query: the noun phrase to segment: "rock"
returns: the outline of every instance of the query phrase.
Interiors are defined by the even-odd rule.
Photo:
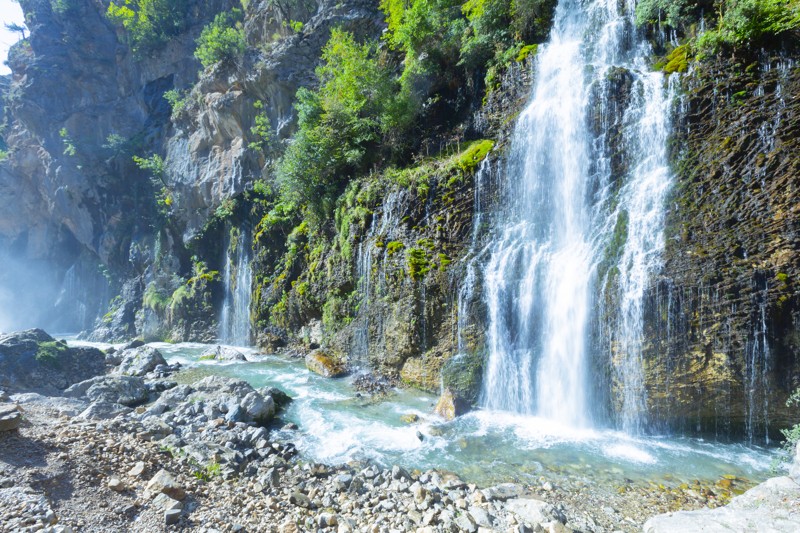
[[[171,509],[164,512],[164,520],[166,525],[172,525],[176,524],[180,521],[181,511],[180,509]]]
[[[141,377],[131,376],[119,376],[109,375],[107,376],[100,376],[72,385],[64,391],[64,396],[78,398],[85,397],[94,402],[114,403],[132,407],[144,403],[148,400],[148,391],[144,381]]]
[[[486,510],[481,507],[477,506],[471,506],[468,511],[474,522],[479,526],[487,528],[492,528],[492,520],[489,514]]]
[[[393,466],[391,471],[392,479],[399,480],[406,480],[411,481],[411,475],[403,468],[397,465]]]
[[[133,411],[129,408],[116,403],[100,402],[95,402],[90,404],[87,408],[78,415],[78,418],[89,420],[106,420],[115,418]]]
[[[126,488],[125,483],[117,477],[111,477],[108,481],[108,487],[112,490],[116,492],[123,492]]]
[[[341,376],[345,374],[345,368],[341,363],[325,352],[319,349],[313,351],[306,356],[305,361],[306,367],[311,371],[328,378],[333,378]]]
[[[1,389],[0,390],[0,403],[9,401],[9,397],[6,391]]]
[[[795,532],[800,531],[800,515],[797,511],[797,503],[800,499],[800,485],[787,476],[770,479],[754,487],[743,494],[732,499],[728,505],[714,509],[702,509],[694,511],[683,511],[658,515],[649,519],[643,526],[644,533],[674,533],[690,531],[702,531],[706,533],[727,533],[731,531],[746,531]]]
[[[186,495],[184,488],[179,484],[172,474],[161,468],[156,474],[146,485],[146,491],[152,496],[162,493],[177,500],[183,500]]]
[[[460,531],[471,533],[477,532],[477,526],[473,521],[470,515],[466,513],[460,513],[456,518],[454,522]]]
[[[548,503],[537,499],[529,498],[518,498],[506,501],[505,508],[517,516],[519,520],[532,526],[544,524],[560,520],[555,507]]]
[[[0,432],[17,430],[22,420],[22,414],[17,406],[12,404],[6,404],[4,405],[0,405]]]
[[[217,345],[217,346],[208,349],[203,352],[200,357],[201,360],[234,361],[245,361],[247,360],[244,354],[234,348],[226,346]]]
[[[145,462],[139,461],[129,470],[128,475],[135,478],[142,478],[146,470]]]
[[[412,424],[418,422],[420,418],[419,418],[418,414],[411,413],[407,414],[401,415],[400,420],[404,423],[408,424]]]
[[[486,488],[481,491],[485,498],[490,501],[498,500],[503,501],[513,498],[517,498],[522,495],[524,491],[522,485],[511,483],[504,483],[495,486]],[[528,500],[520,500],[524,502]]]
[[[240,405],[245,411],[250,420],[261,423],[265,423],[272,419],[275,413],[274,400],[269,396],[265,397],[255,391],[250,392],[241,400]]]
[[[182,502],[172,498],[165,494],[160,492],[153,500],[153,505],[160,509],[164,511],[169,511],[174,509],[181,510],[183,509],[183,504]]]
[[[309,497],[299,491],[295,491],[290,494],[289,502],[297,506],[309,509],[312,507],[312,503]]]
[[[282,408],[288,405],[293,400],[290,396],[283,391],[275,387],[263,387],[258,389],[258,392],[265,396],[269,396],[273,399],[274,403],[277,408]]]
[[[800,484],[800,445],[795,445],[795,451],[794,458],[790,466],[788,474],[796,483]]]
[[[469,411],[469,404],[464,400],[455,395],[450,389],[445,389],[440,397],[434,410],[435,413],[446,420],[452,420],[464,414]]]
[[[123,360],[114,372],[115,374],[131,376],[143,376],[152,371],[158,366],[167,364],[161,353],[153,347],[147,346],[143,346],[129,350],[121,351],[120,355]]]

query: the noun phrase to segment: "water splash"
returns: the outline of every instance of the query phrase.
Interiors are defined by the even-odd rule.
[[[248,236],[248,232],[243,229],[238,232],[234,255],[228,245],[226,251],[224,274],[224,298],[219,327],[219,336],[222,343],[238,346],[247,346],[251,344],[251,331],[250,314],[252,279],[252,268],[250,258],[250,242]]]

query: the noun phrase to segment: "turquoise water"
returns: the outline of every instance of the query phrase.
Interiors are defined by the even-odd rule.
[[[282,417],[300,426],[298,431],[279,431],[279,436],[292,441],[307,459],[328,463],[370,459],[383,465],[398,464],[410,469],[439,468],[455,472],[467,481],[484,484],[502,481],[538,482],[541,476],[554,482],[657,483],[672,486],[697,480],[707,483],[728,475],[756,482],[768,478],[775,451],[739,444],[725,444],[689,438],[653,436],[632,437],[620,432],[605,430],[577,430],[540,418],[486,410],[476,411],[451,422],[446,422],[432,414],[436,396],[409,389],[396,389],[381,402],[361,397],[352,387],[352,378],[326,379],[307,371],[302,361],[273,356],[256,355],[252,350],[241,349],[256,362],[224,363],[197,360],[207,346],[199,344],[154,344],[170,363],[179,362],[197,376],[208,373],[245,379],[255,387],[277,386],[295,399]],[[400,419],[405,414],[418,414],[419,421],[409,425]]]

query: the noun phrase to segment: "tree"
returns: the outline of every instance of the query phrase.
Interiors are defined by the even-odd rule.
[[[12,32],[20,34],[23,41],[26,37],[26,33],[27,29],[25,26],[12,22],[10,23],[5,23],[4,25],[6,29]]]

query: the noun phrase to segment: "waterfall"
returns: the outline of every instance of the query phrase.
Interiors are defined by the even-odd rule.
[[[535,64],[535,81],[530,102],[519,118],[505,166],[501,205],[483,272],[488,317],[486,365],[482,401],[487,408],[537,415],[574,426],[591,426],[597,422],[597,380],[589,378],[598,368],[612,366],[612,391],[620,425],[634,432],[641,424],[644,406],[641,352],[643,298],[653,273],[660,267],[665,195],[670,185],[666,149],[671,92],[665,89],[664,76],[648,71],[649,46],[636,38],[632,1],[621,9],[617,0],[562,0],[558,5],[550,41],[541,48]],[[608,343],[591,343],[593,318],[598,317],[600,287],[615,287],[617,307]],[[614,72],[624,72],[631,83],[627,100],[609,85]],[[614,139],[606,134],[611,124],[621,133]],[[621,151],[624,165],[611,161]],[[591,126],[599,115],[603,124],[599,129]],[[607,102],[613,96],[623,102]]]
[[[234,251],[230,245],[226,247],[226,252],[224,274],[224,298],[219,327],[219,335],[222,343],[238,346],[249,346],[251,342],[251,333],[250,314],[252,279],[252,268],[250,260],[250,243],[245,230],[240,230],[236,235]]]
[[[768,337],[767,314],[768,286],[766,282],[763,288],[758,294],[758,310],[757,315],[753,321],[754,329],[746,347],[746,363],[744,381],[746,396],[746,415],[745,428],[747,439],[750,444],[761,440],[759,433],[763,434],[764,442],[769,444],[769,400],[771,385],[769,378],[771,359]]]

